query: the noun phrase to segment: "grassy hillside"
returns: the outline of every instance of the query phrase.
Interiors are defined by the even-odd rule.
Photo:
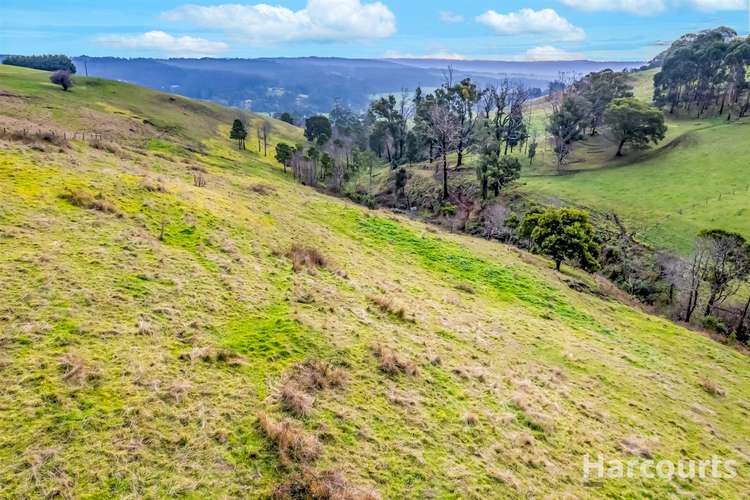
[[[0,66],[0,115],[6,131],[0,143],[0,365],[5,383],[0,396],[0,479],[4,496],[191,497],[264,497],[289,480],[336,488],[346,484],[385,498],[631,497],[739,497],[750,489],[750,362],[747,357],[697,334],[608,299],[573,291],[567,282],[581,280],[598,289],[588,276],[556,275],[545,261],[506,246],[446,233],[384,212],[368,211],[293,183],[274,162],[252,152],[238,152],[225,136],[236,112],[112,82],[78,78],[78,86],[66,94],[48,84],[44,73]],[[740,462],[733,480],[610,479],[583,484],[581,466],[586,453],[614,459],[710,459],[713,454]],[[63,132],[100,131],[104,138],[66,141],[15,133],[24,128]],[[274,122],[274,139],[298,140],[298,131]]]
[[[750,120],[728,123],[722,117],[701,120],[668,118],[668,136],[659,146],[643,151],[631,151],[623,158],[615,158],[616,143],[605,133],[577,144],[569,170],[576,175],[554,176],[552,151],[544,151],[536,166],[529,170],[519,191],[544,203],[576,205],[596,211],[615,211],[639,237],[663,249],[670,249],[686,255],[691,251],[695,235],[703,228],[716,228],[737,231],[750,237],[750,185],[747,160]],[[640,98],[651,101],[653,70],[634,74],[635,95]]]

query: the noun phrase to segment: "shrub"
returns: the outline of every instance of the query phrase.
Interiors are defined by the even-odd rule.
[[[51,83],[56,85],[60,85],[64,91],[69,90],[74,84],[69,71],[63,70],[58,70],[53,73],[49,78]]]
[[[714,316],[710,315],[703,318],[702,323],[703,327],[707,330],[713,331],[725,335],[729,332],[727,326]]]

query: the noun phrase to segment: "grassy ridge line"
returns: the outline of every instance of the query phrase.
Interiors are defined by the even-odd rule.
[[[198,153],[183,149],[185,138],[177,132],[163,135],[156,151],[133,146],[126,157],[76,141],[68,151],[40,150],[5,142],[0,157],[0,260],[0,341],[4,348],[0,365],[9,383],[0,396],[0,439],[0,479],[9,495],[135,496],[264,496],[286,476],[275,452],[255,426],[257,410],[279,411],[272,398],[285,372],[308,355],[328,359],[346,368],[350,380],[342,393],[319,395],[304,428],[326,440],[320,466],[342,469],[353,483],[374,486],[387,498],[418,496],[454,497],[581,496],[660,497],[681,494],[733,497],[747,490],[750,480],[746,468],[735,481],[608,480],[587,487],[581,483],[580,464],[585,452],[630,460],[623,443],[638,442],[657,458],[747,456],[748,359],[685,330],[622,305],[571,291],[541,260],[495,243],[431,231],[425,225],[380,213],[368,218],[362,209],[290,182],[272,162],[253,153],[236,151],[218,121]],[[311,245],[324,251],[331,268],[295,274],[282,254],[292,243]],[[418,365],[417,377],[382,374],[370,346],[384,344]],[[80,208],[59,197],[70,186],[101,194],[121,216]],[[416,321],[404,320],[373,307],[372,297],[386,297]],[[43,112],[46,96],[3,117],[18,120]],[[710,395],[699,384],[708,377],[728,392],[723,398]],[[193,186],[194,167],[205,169],[206,188]],[[120,125],[123,115],[103,112],[95,117]],[[147,144],[151,136],[127,135],[134,145]],[[93,126],[83,107],[74,119]],[[168,220],[164,241],[158,239],[162,219]],[[145,188],[161,178],[163,192]],[[455,289],[467,280],[476,293]],[[138,101],[115,107],[140,109]],[[83,368],[70,377],[70,362]],[[593,326],[570,318],[594,318]],[[195,110],[195,120],[213,120]],[[41,90],[27,81],[28,94]],[[120,84],[107,82],[117,95]]]

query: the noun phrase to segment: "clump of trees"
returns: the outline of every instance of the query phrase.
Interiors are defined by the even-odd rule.
[[[554,261],[556,270],[560,271],[562,263],[566,261],[576,262],[584,269],[588,271],[596,271],[600,267],[598,258],[601,249],[600,245],[596,240],[594,226],[590,223],[588,213],[581,210],[570,208],[549,208],[543,211],[533,211],[526,215],[520,225],[519,233],[530,241],[532,251],[538,252],[548,256]]]
[[[70,58],[64,55],[34,55],[30,56],[14,55],[7,56],[3,61],[3,64],[30,68],[48,71],[65,71],[71,74],[76,74],[76,67]]]
[[[230,131],[230,139],[237,140],[238,142],[238,150],[245,150],[245,141],[247,137],[248,133],[243,122],[239,119],[235,119],[233,123],[232,127]]]
[[[58,70],[53,73],[49,78],[50,82],[56,85],[60,85],[64,91],[69,90],[74,84],[74,83],[71,77],[71,73],[65,70]]]
[[[552,112],[549,117],[546,129],[551,138],[558,171],[562,172],[568,163],[575,143],[587,137],[599,134],[602,127],[606,125],[618,143],[616,156],[621,156],[625,145],[630,144],[636,147],[642,147],[651,142],[656,143],[664,138],[666,131],[663,114],[659,108],[641,102],[634,98],[629,74],[607,70],[591,73],[567,86],[553,97]]]
[[[750,37],[744,39],[737,36],[736,31],[725,29],[709,30],[688,38],[683,37],[666,53],[660,71],[654,78],[654,103],[661,107],[668,108],[670,114],[677,113],[694,114],[698,117],[711,113],[720,115],[727,114],[727,119],[745,116],[750,109],[750,85],[747,78],[747,67],[750,63]]]
[[[519,176],[520,162],[503,158],[517,149],[527,147],[529,138],[528,111],[529,90],[507,81],[481,88],[467,78],[456,82],[449,68],[442,86],[428,94],[419,87],[411,94],[405,90],[398,95],[383,96],[373,101],[366,112],[358,113],[338,102],[328,116],[313,116],[305,119],[305,137],[310,144],[301,147],[288,163],[293,171],[306,172],[297,178],[325,183],[339,190],[346,179],[358,171],[369,172],[378,161],[391,167],[395,192],[404,195],[407,176],[398,173],[403,165],[420,162],[434,163],[435,173],[441,180],[440,199],[445,202],[450,198],[449,181],[450,172],[463,166],[468,151],[482,152],[482,162],[478,175],[485,186],[483,193],[486,199],[490,190],[497,195],[501,189]],[[534,159],[536,144],[528,157]]]

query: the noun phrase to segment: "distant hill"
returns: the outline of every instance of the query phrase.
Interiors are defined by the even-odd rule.
[[[443,82],[444,72],[450,65],[456,72],[456,77],[471,77],[482,84],[505,77],[520,81],[530,87],[546,88],[548,83],[557,78],[560,72],[582,74],[607,68],[620,69],[639,66],[641,63],[576,61],[554,62],[523,62],[396,59],[388,60],[325,58],[199,59],[149,59],[95,58],[82,56],[74,59],[82,74],[124,81],[193,98],[208,99],[222,104],[246,108],[261,112],[292,111],[302,115],[330,111],[336,99],[356,109],[365,109],[372,95],[418,87],[435,87]]]

